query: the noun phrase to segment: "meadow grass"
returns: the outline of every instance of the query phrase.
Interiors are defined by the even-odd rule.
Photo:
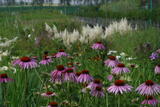
[[[144,97],[139,95],[134,91],[136,87],[145,81],[151,79],[159,84],[159,75],[154,75],[154,68],[158,61],[151,61],[148,56],[154,51],[159,48],[159,30],[154,28],[150,28],[145,30],[139,30],[130,32],[123,35],[115,34],[103,41],[107,48],[107,50],[101,52],[91,49],[91,44],[78,45],[76,42],[71,49],[66,49],[66,52],[70,54],[74,58],[57,58],[53,59],[53,63],[46,65],[42,65],[37,68],[29,70],[23,70],[16,66],[16,74],[12,70],[4,71],[15,81],[5,84],[1,84],[1,90],[6,84],[5,95],[5,101],[0,97],[2,103],[7,105],[7,107],[36,107],[47,106],[50,101],[55,101],[60,103],[61,107],[118,107],[118,101],[120,96],[120,107],[135,107],[139,106]],[[58,49],[65,49],[65,47],[60,40],[44,40],[42,45],[38,47],[34,44],[34,37],[38,36],[44,29],[44,23],[46,22],[51,25],[53,24],[57,25],[58,29],[63,30],[66,28],[70,31],[74,29],[80,29],[81,24],[79,22],[75,22],[70,16],[63,15],[58,12],[50,10],[44,10],[40,11],[33,11],[6,13],[1,13],[0,34],[3,37],[12,38],[17,35],[20,38],[11,46],[4,50],[10,50],[11,54],[7,57],[4,57],[2,61],[1,66],[5,65],[12,67],[11,60],[12,62],[12,56],[38,56],[38,62],[42,59],[43,52],[48,50],[50,54],[57,52]],[[66,67],[68,62],[72,62],[74,63],[78,62],[82,65],[77,67],[77,72],[81,71],[85,69],[89,70],[91,75],[95,78],[100,78],[103,82],[105,89],[105,98],[100,98],[94,97],[87,93],[86,94],[81,92],[81,89],[84,88],[82,84],[72,83],[55,84],[50,82],[50,72],[56,69],[56,65],[64,64]],[[132,79],[126,82],[134,87],[132,92],[121,95],[117,97],[113,94],[107,93],[106,88],[111,85],[113,81],[109,82],[106,78],[110,73],[111,69],[103,65],[103,61],[107,58],[107,54],[109,50],[116,50],[119,52],[115,55],[120,55],[120,52],[124,52],[128,54],[128,56],[123,56],[120,60],[127,65],[132,72],[122,75]],[[47,91],[52,91],[57,93],[57,96],[50,98],[43,98],[40,94]],[[150,42],[152,49],[148,51],[148,50],[140,47],[144,44]],[[134,60],[126,60],[126,58],[132,56],[138,58]],[[132,64],[137,64],[139,68],[131,68],[129,65]],[[96,60],[92,57],[96,57],[100,56],[104,59]],[[139,98],[139,100],[132,103],[132,99]],[[30,38],[26,37],[31,33],[33,36]],[[5,91],[0,90],[1,94]],[[160,99],[159,96],[155,98]],[[35,32],[33,34],[33,28]]]

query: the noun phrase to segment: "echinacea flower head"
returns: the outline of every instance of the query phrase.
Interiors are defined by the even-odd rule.
[[[91,95],[97,97],[103,97],[104,96],[104,92],[101,86],[96,86],[98,87],[94,87],[96,88],[91,90]]]
[[[8,77],[8,75],[4,73],[2,74],[0,74],[0,83],[5,83],[13,81],[13,79]]]
[[[94,79],[93,82],[90,82],[87,87],[87,88],[91,89],[91,90],[96,88],[98,86],[102,87],[102,83],[100,79]]]
[[[67,68],[64,73],[63,75],[65,76],[63,77],[65,82],[66,81],[76,82],[76,74],[75,74],[73,69],[71,68]]]
[[[103,42],[97,42],[93,44],[91,48],[97,50],[103,50],[107,48],[101,43]]]
[[[65,56],[64,57],[68,56],[68,54],[62,49],[60,49],[58,53],[56,53],[55,57],[58,58]]]
[[[56,65],[56,70],[52,71],[51,74],[51,80],[52,82],[61,83],[63,80],[63,73],[65,72],[66,68],[62,65],[58,65],[57,67]]]
[[[49,97],[55,96],[57,95],[53,92],[49,91],[45,93],[40,94],[42,95],[40,96]]]
[[[115,56],[110,56],[108,57],[109,59],[108,58],[105,62],[104,60],[105,66],[112,67],[116,67],[117,65],[118,63],[119,65],[119,62],[116,58]]]
[[[50,102],[48,106],[46,107],[58,107],[58,103],[56,102]]]
[[[26,69],[30,69],[38,67],[38,65],[36,61],[36,60],[33,59],[29,57],[24,56],[26,57],[21,57],[21,58],[14,61],[13,64],[14,65],[19,65],[21,68]]]
[[[125,66],[124,64],[120,63],[119,64],[118,63],[116,67],[112,69],[112,74],[118,75],[123,73],[127,73],[131,71],[126,67]]]
[[[43,55],[43,60],[40,61],[40,64],[45,65],[47,65],[52,62],[52,59],[50,58],[46,55],[44,57]]]
[[[83,70],[81,74],[78,78],[77,81],[80,83],[88,83],[92,81],[93,79],[94,78],[90,75],[88,70]]]
[[[108,75],[107,78],[109,81],[112,81],[113,77],[113,75]]]
[[[159,85],[151,80],[147,80],[146,82],[137,87],[136,91],[140,94],[143,95],[150,95],[148,96],[152,95],[156,95],[160,93],[160,85]]]
[[[118,94],[123,94],[125,92],[130,92],[133,87],[127,84],[126,83],[124,80],[116,80],[113,85],[112,85],[106,90],[110,93],[114,93],[115,95]]]
[[[159,54],[157,52],[153,52],[150,57],[151,60],[155,60],[159,58]]]
[[[160,64],[156,66],[155,69],[155,74],[160,74]]]
[[[140,103],[142,104],[144,104],[147,105],[145,104],[150,105],[156,107],[156,105],[160,102],[152,96],[146,96],[145,100]]]

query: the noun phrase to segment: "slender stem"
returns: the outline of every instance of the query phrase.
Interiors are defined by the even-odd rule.
[[[2,93],[2,104],[4,107],[8,106],[6,104],[6,83],[2,83],[1,85]]]
[[[118,107],[120,107],[120,96],[118,96]]]
[[[28,80],[28,74],[29,70],[24,71],[25,73],[25,86],[26,84],[25,89],[25,97],[26,99],[29,93],[29,87],[28,89],[29,85],[29,80],[28,82],[29,78]],[[28,104],[28,101],[24,101],[26,102],[26,106],[30,106]]]

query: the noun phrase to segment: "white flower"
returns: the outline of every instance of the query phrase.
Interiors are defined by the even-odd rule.
[[[109,55],[117,53],[117,51],[111,50],[106,54]]]
[[[120,56],[126,56],[126,53],[122,52],[121,51]]]
[[[31,34],[29,34],[28,37],[29,39],[31,36]]]
[[[5,41],[4,43],[0,43],[0,47],[5,47],[10,46],[10,44],[14,42],[19,38],[17,37],[14,38],[10,40]]]
[[[116,59],[120,59],[122,57],[120,56],[116,56]]]
[[[137,58],[129,57],[125,59],[128,60],[133,60]]]
[[[1,56],[8,56],[9,54],[8,50],[7,50],[1,54],[3,55]]]
[[[7,66],[4,66],[0,68],[1,71],[5,71],[9,69],[8,68]]]
[[[11,59],[19,59],[19,57],[17,56],[12,56]]]

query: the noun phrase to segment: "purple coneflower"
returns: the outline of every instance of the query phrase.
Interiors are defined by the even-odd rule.
[[[113,80],[113,75],[108,75],[107,78],[110,82],[111,81]]]
[[[160,92],[160,85],[159,85],[155,83],[151,80],[147,80],[146,82],[137,87],[136,91],[140,94],[143,95],[152,95],[159,94]]]
[[[110,58],[105,61],[104,62],[106,66],[111,67],[116,67],[117,65],[118,63],[119,65],[119,61],[117,60],[115,56],[111,56],[107,57]]]
[[[105,46],[101,43],[103,42],[97,42],[93,44],[91,48],[97,50],[104,50],[105,48]]]
[[[78,84],[78,77],[83,73],[81,72],[77,72],[75,73],[76,75],[76,80]]]
[[[153,106],[155,106],[160,102],[152,96],[146,96],[146,99],[140,103],[143,104],[147,104]]]
[[[13,79],[8,77],[8,75],[4,73],[2,74],[0,74],[0,83],[6,83],[12,81],[13,81]]]
[[[63,75],[64,77],[63,76],[65,82],[66,81],[76,82],[76,74],[74,72],[72,68],[67,68],[64,73]]]
[[[155,69],[155,74],[160,74],[160,64],[156,66]]]
[[[65,71],[66,70],[64,66],[63,65],[59,65],[55,68],[57,69],[51,72],[51,80],[52,82],[61,83],[63,80],[63,74]]]
[[[102,87],[102,84],[100,79],[94,79],[94,81],[88,84],[87,88],[91,89],[91,90],[96,88],[97,86]]]
[[[49,97],[55,96],[57,95],[53,92],[49,91],[45,93],[40,94],[42,95],[40,96]]]
[[[18,64],[21,68],[26,69],[36,68],[38,66],[37,62],[33,59],[32,59],[29,57],[23,57],[19,59],[12,63],[15,65],[17,65]]]
[[[97,86],[97,87],[94,88],[96,89],[92,89],[90,93],[91,93],[92,96],[101,97],[105,96],[104,95],[104,92],[101,86]]]
[[[50,102],[48,106],[46,107],[58,107],[58,103],[56,102]]]
[[[46,65],[52,62],[52,59],[45,55],[44,57],[43,55],[43,60],[40,61],[40,64],[45,65]]]
[[[157,52],[153,52],[150,57],[151,60],[155,60],[159,58],[159,54]]]
[[[112,86],[111,85],[108,89],[107,88],[108,92],[116,94],[123,94],[125,92],[130,92],[133,87],[127,84],[126,84],[124,80],[116,80]]]
[[[126,68],[124,64],[120,63],[116,65],[118,66],[112,69],[112,74],[118,75],[124,73],[130,72],[130,71],[127,67]]]
[[[89,76],[89,71],[87,70],[83,70],[81,74],[78,78],[77,81],[80,83],[88,83],[92,81],[93,79],[93,78],[90,74]]]
[[[56,52],[56,56],[55,54],[56,58],[59,58],[63,56],[68,56],[68,54],[62,49],[61,48],[57,54]]]

